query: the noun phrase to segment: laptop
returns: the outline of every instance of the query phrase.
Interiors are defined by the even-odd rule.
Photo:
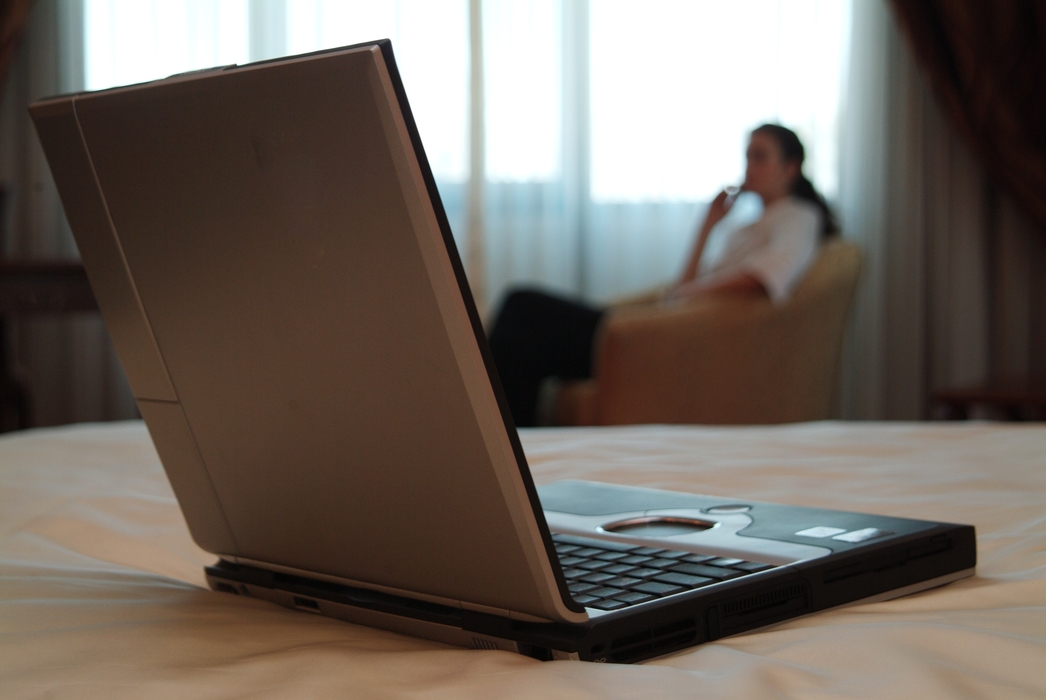
[[[904,595],[969,576],[977,563],[973,527],[578,481],[535,487],[501,387],[388,40],[329,51],[181,75],[139,85],[45,99],[30,109],[102,314],[193,538],[219,560],[205,572],[215,591],[262,598],[288,607],[466,647],[510,650],[538,658],[631,663],[840,605]]]

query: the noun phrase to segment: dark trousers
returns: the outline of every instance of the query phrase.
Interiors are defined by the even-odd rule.
[[[510,293],[503,303],[490,332],[489,344],[516,426],[532,426],[536,424],[538,394],[542,381],[549,377],[568,379],[583,379],[591,376],[593,339],[604,311],[538,291],[521,290]]]

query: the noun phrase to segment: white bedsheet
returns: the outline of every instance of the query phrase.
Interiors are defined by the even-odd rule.
[[[538,661],[505,652],[463,650],[280,608],[260,601],[209,592],[200,567],[215,560],[192,543],[144,427],[139,422],[34,431],[0,437],[0,698],[362,698],[743,698],[1046,697],[1046,426],[1007,426],[988,424],[818,424],[752,428],[651,427],[524,431],[523,441],[538,483],[569,477],[973,524],[978,529],[978,576],[903,599],[830,611],[633,666]]]

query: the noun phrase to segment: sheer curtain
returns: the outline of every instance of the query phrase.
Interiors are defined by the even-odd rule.
[[[809,147],[808,171],[830,198],[837,190],[837,130],[848,5],[834,0],[744,0],[732,3],[655,0],[641,5],[620,0],[273,0],[180,1],[86,0],[86,82],[90,90],[220,63],[234,63],[343,45],[384,36],[392,38],[408,93],[480,306],[489,307],[510,284],[530,283],[597,300],[667,280],[678,271],[702,205],[724,185],[740,181],[747,130],[764,121],[780,121],[797,129]]]
[[[670,280],[680,269],[697,219],[721,186],[740,182],[748,130],[762,122],[779,121],[793,126],[809,145],[808,171],[829,197],[836,193],[838,113],[849,4],[841,2],[753,0],[729,3],[657,0],[641,5],[620,0],[578,1],[482,2],[487,132],[485,239],[486,302],[491,303],[510,284],[532,283],[598,301]],[[757,207],[741,206],[723,230],[757,214]]]
[[[724,185],[740,182],[747,131],[764,121],[780,121],[796,129],[808,147],[807,172],[831,200],[839,192],[839,121],[844,84],[850,3],[837,0],[652,0],[642,4],[609,0],[37,0],[28,45],[22,49],[22,74],[47,72],[50,81],[5,102],[5,111],[22,113],[28,100],[61,89],[98,89],[221,64],[240,63],[385,37],[392,39],[411,104],[480,308],[489,314],[509,285],[534,284],[597,302],[671,279],[677,274],[707,201]],[[12,248],[27,255],[75,254],[43,167],[23,189],[16,210],[36,223],[23,227]],[[56,401],[92,361],[113,365],[108,350],[80,350],[43,368],[38,341],[23,340],[22,356],[35,352],[35,376],[68,376],[49,395]],[[123,400],[38,415],[42,422],[126,415],[134,406]],[[738,207],[716,236],[758,214],[758,206],[749,201]],[[24,118],[13,133],[24,134],[39,170],[43,162]],[[40,185],[51,199],[27,196]],[[42,342],[50,347],[66,346],[58,336]]]

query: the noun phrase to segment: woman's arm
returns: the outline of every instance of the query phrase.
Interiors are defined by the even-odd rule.
[[[723,219],[733,205],[734,199],[724,190],[718,194],[709,207],[708,211],[696,238],[694,246],[680,279],[678,286],[682,286],[695,279],[706,244],[710,233],[717,223]]]
[[[693,297],[714,294],[736,294],[745,295],[768,296],[768,291],[760,279],[748,272],[740,272],[731,276],[705,281],[698,281],[692,280],[679,284],[670,291],[666,298],[673,300],[689,299]]]

